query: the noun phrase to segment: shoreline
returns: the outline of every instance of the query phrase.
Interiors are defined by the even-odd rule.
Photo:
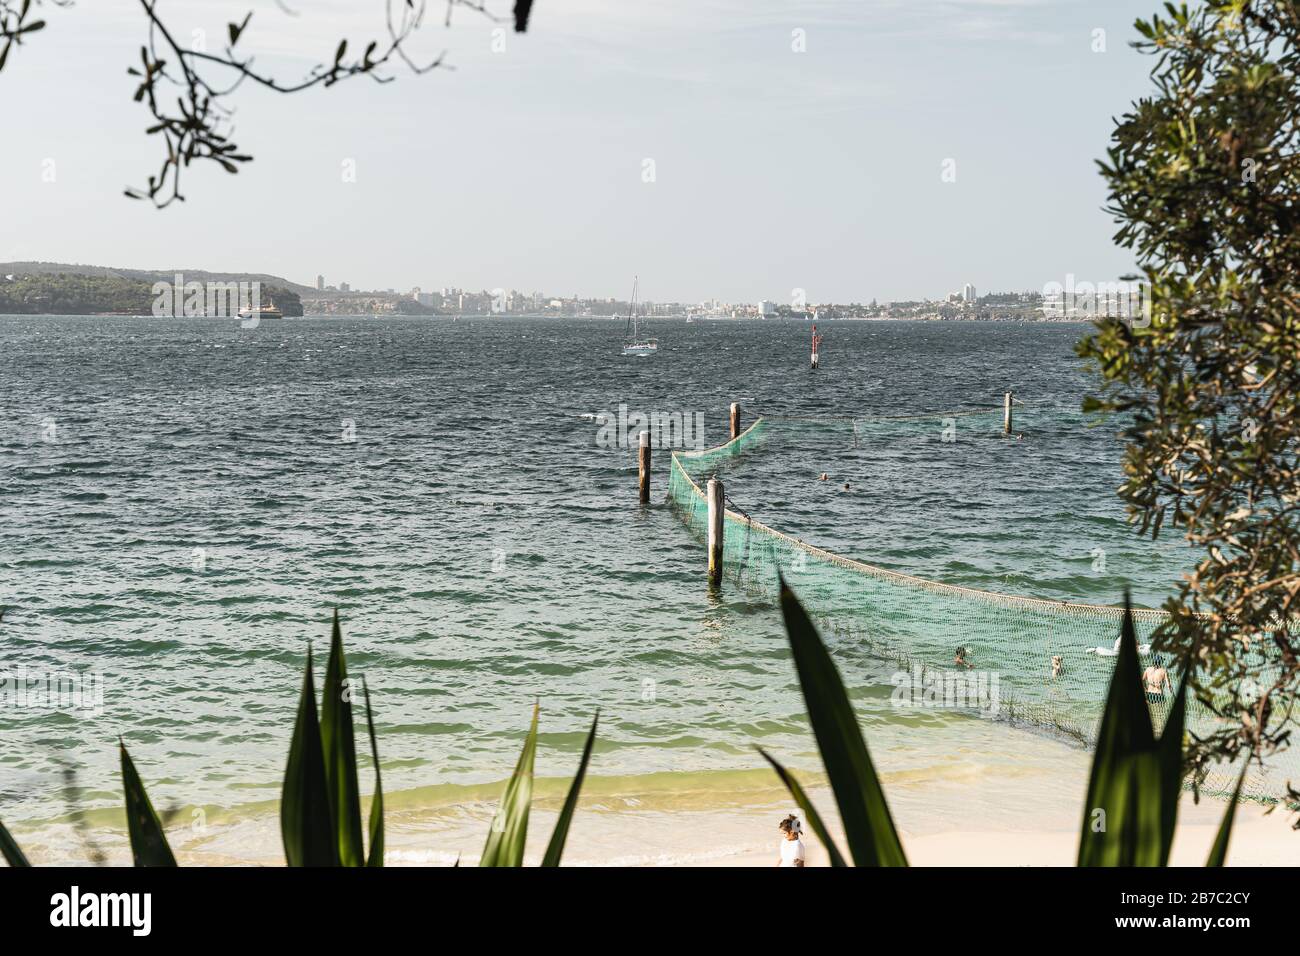
[[[583,800],[570,832],[562,865],[594,867],[648,867],[775,866],[779,846],[776,823],[792,807],[776,800],[718,809],[669,811],[602,807]],[[919,833],[899,825],[904,849],[911,866],[1074,867],[1080,832],[1036,823],[1032,827],[1018,829],[976,827]],[[402,810],[386,813],[386,866],[475,866],[495,808],[489,804],[462,806],[433,820],[425,812]],[[175,821],[167,828],[181,866],[282,866],[278,813],[267,812],[200,833],[188,830],[185,820]],[[1250,804],[1239,806],[1229,848],[1228,866],[1285,866],[1300,863],[1300,835],[1291,830],[1287,813]],[[64,838],[81,851],[72,856],[37,845],[25,846],[34,865],[84,865],[97,858],[111,867],[131,865],[123,828],[86,833],[69,826]],[[1203,867],[1226,804],[1203,799],[1200,805],[1181,805],[1170,865]],[[525,865],[538,866],[556,817],[556,809],[537,807],[530,817],[530,836]],[[820,787],[808,791],[843,851],[843,837],[830,791]],[[809,867],[829,866],[827,851],[810,831],[804,835]]]
[[[645,775],[635,778],[589,778],[571,828],[563,862],[566,866],[774,866],[778,847],[777,822],[795,807],[790,797],[766,771],[685,775]],[[976,780],[958,773],[942,776],[896,771],[882,774],[891,809],[911,866],[1074,866],[1090,755],[1073,749],[1069,768],[1021,773],[1001,768]],[[475,865],[495,813],[500,785],[462,788],[430,787],[385,794],[386,866]],[[283,866],[277,801],[261,801],[207,817],[201,809],[158,804],[179,863],[188,866]],[[35,865],[131,864],[121,810],[100,809],[83,816],[11,829]],[[1248,801],[1239,803],[1227,858],[1230,866],[1294,865],[1300,861],[1300,834],[1290,830],[1292,811]],[[1203,796],[1198,804],[1184,793],[1170,866],[1203,866],[1227,806],[1226,800]],[[538,865],[569,782],[563,778],[542,778],[535,789],[525,865]],[[798,774],[842,851],[844,843],[833,796],[821,775]],[[805,836],[808,866],[829,866],[828,853],[808,827]]]

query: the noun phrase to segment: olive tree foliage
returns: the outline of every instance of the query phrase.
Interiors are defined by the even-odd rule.
[[[392,67],[420,75],[444,65],[443,55],[419,61],[409,51],[409,43],[424,24],[431,7],[443,12],[443,23],[449,27],[454,8],[464,7],[497,21],[484,0],[383,0],[384,31],[380,38],[354,43],[345,38],[304,75],[286,79],[257,67],[255,54],[240,44],[253,16],[251,10],[228,23],[225,36],[213,50],[183,34],[161,9],[164,0],[139,0],[144,41],[126,72],[138,79],[133,99],[147,108],[153,120],[145,132],[161,139],[163,156],[158,172],[148,176],[146,187],[126,189],[127,197],[151,200],[159,209],[184,198],[181,189],[182,170],[199,161],[210,161],[232,174],[253,158],[233,142],[233,96],[243,84],[254,84],[279,93],[291,94],[361,76],[381,84],[393,80]],[[47,26],[40,9],[72,7],[74,0],[0,0],[0,72],[12,59],[13,51]],[[533,0],[516,0],[513,13],[514,30],[525,32]],[[276,0],[284,15],[297,15],[280,0]]]
[[[1103,319],[1077,350],[1100,374],[1102,385],[1084,409],[1126,414],[1124,481],[1119,491],[1142,534],[1179,533],[1191,544],[1199,561],[1165,605],[1173,620],[1156,636],[1156,645],[1190,662],[1194,689],[1223,719],[1204,737],[1192,736],[1189,758],[1194,771],[1248,754],[1263,762],[1290,743],[1300,674],[1296,620],[1300,573],[1300,164],[1300,12],[1296,0],[1210,0],[1191,9],[1166,3],[1164,12],[1138,24],[1137,49],[1153,57],[1154,94],[1140,100],[1118,121],[1102,172],[1109,188],[1109,210],[1119,224],[1116,240],[1133,251],[1150,295],[1150,320]]]

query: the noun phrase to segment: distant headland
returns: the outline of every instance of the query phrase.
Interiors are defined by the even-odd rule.
[[[0,314],[95,315],[152,315],[158,296],[155,286],[159,283],[174,283],[180,274],[188,281],[244,285],[257,283],[263,302],[272,300],[285,316],[303,316],[300,292],[310,291],[308,287],[269,274],[223,273],[200,270],[143,270],[42,262],[0,262]],[[235,310],[243,303],[235,302]]]
[[[419,316],[504,315],[556,318],[604,318],[628,315],[630,302],[611,297],[551,296],[542,293],[500,289],[474,291],[448,287],[437,291],[355,290],[346,283],[327,286],[321,275],[312,287],[273,274],[180,269],[148,270],[34,261],[0,262],[0,314],[99,315],[158,315],[159,284],[239,285],[240,290],[252,285],[259,289],[262,302],[272,301],[285,317],[320,315]],[[944,298],[862,303],[812,303],[799,289],[793,290],[790,304],[767,300],[740,304],[708,299],[698,303],[638,301],[637,314],[650,318],[809,320],[904,320],[1006,322],[1086,321],[1121,305],[1131,311],[1144,297],[1123,283],[1075,283],[1070,275],[1065,284],[1053,283],[1045,291],[998,292],[979,296],[970,284]],[[213,315],[210,307],[195,312],[166,309],[164,314]],[[191,301],[173,289],[167,302]]]

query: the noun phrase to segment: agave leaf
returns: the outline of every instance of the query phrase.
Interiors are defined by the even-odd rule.
[[[1161,845],[1158,866],[1168,866],[1176,825],[1178,804],[1181,794],[1184,775],[1183,746],[1187,692],[1187,674],[1185,671],[1157,746],[1159,754],[1161,807],[1160,814]]]
[[[330,650],[323,684],[320,717],[320,734],[325,763],[332,827],[336,835],[340,865],[361,867],[365,861],[362,839],[360,804],[350,686],[348,680],[338,612],[335,608],[333,619]]]
[[[1248,752],[1229,804],[1222,821],[1206,864],[1207,867],[1220,867],[1225,866],[1231,830],[1234,824],[1236,808],[1250,763],[1251,753]]]
[[[572,782],[540,866],[547,867],[558,867],[581,788],[584,781],[597,730],[599,711],[597,711],[584,747],[577,772]]]
[[[281,828],[287,864],[291,866],[339,866],[339,847],[331,817],[329,796],[314,689],[312,654],[310,646],[287,765],[281,799]]]
[[[1146,752],[1122,757],[1118,763],[1119,769],[1112,782],[1112,789],[1107,795],[1096,829],[1090,827],[1093,858],[1089,865],[1105,867],[1124,867],[1157,865],[1161,849],[1159,802],[1142,798],[1144,789],[1155,790],[1159,785],[1160,765],[1156,753]]]
[[[483,867],[522,867],[527,833],[528,819],[531,801],[539,706],[535,705],[529,732],[515,770],[505,790],[482,854],[479,865]]]
[[[27,858],[2,822],[0,822],[0,852],[10,867],[30,867],[31,865]]]
[[[1122,821],[1125,829],[1123,844],[1123,866],[1158,867],[1165,864],[1164,823],[1164,795],[1162,791],[1163,768],[1160,753],[1154,749],[1132,757],[1128,776],[1128,795]]]
[[[1159,808],[1162,804],[1160,765],[1157,756],[1155,785],[1138,791],[1133,776],[1136,769],[1145,780],[1150,771],[1149,763],[1130,759],[1140,754],[1156,754],[1156,743],[1149,712],[1142,690],[1135,632],[1127,593],[1119,653],[1112,675],[1094,754],[1085,804],[1078,858],[1078,866],[1109,866],[1124,865],[1121,860],[1136,859],[1138,831],[1134,829],[1138,821],[1148,816],[1140,807],[1146,801],[1153,801],[1157,808],[1156,819],[1160,821]],[[1094,830],[1093,819],[1104,820],[1104,827]],[[1159,841],[1163,824],[1158,822],[1155,837]],[[1097,810],[1104,811],[1104,817],[1093,817]]]
[[[851,854],[856,866],[907,866],[906,858],[881,787],[841,679],[813,624],[789,587],[780,580],[780,598],[785,624],[809,717],[839,810]]]
[[[772,766],[809,822],[812,829],[827,850],[833,867],[843,867],[847,865],[842,855],[832,839],[828,830],[800,784],[783,766],[759,746],[758,751]]]
[[[122,774],[125,798],[125,808],[134,865],[138,867],[176,867],[177,863],[169,846],[160,820],[151,803],[144,786],[123,743],[119,741]]]
[[[366,706],[366,719],[376,781],[369,816],[369,854],[366,865],[370,867],[382,867],[384,859],[384,825],[383,821],[384,807],[381,774],[376,735],[373,722],[368,687],[363,676],[362,683]]]

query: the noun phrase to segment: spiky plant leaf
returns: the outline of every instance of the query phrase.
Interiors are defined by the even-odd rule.
[[[483,867],[517,867],[523,865],[523,861],[532,791],[539,707],[535,705],[529,732],[515,770],[507,785],[484,848],[479,865]]]
[[[323,685],[320,718],[321,745],[323,750],[332,824],[338,845],[339,862],[344,866],[361,866],[365,863],[360,808],[361,803],[357,771],[351,697],[352,690],[348,683],[338,610],[334,610],[330,649]]]
[[[1226,860],[1230,836],[1235,820],[1235,812],[1240,796],[1250,763],[1251,754],[1247,753],[1242,769],[1222,821],[1206,864],[1207,867],[1222,867],[1226,864]]]
[[[813,624],[789,587],[780,580],[780,602],[793,657],[809,717],[839,810],[850,852],[856,866],[907,866],[907,861],[878,778],[841,679]]]
[[[1185,770],[1183,755],[1183,745],[1185,733],[1187,690],[1187,670],[1185,670],[1160,738],[1157,747],[1159,753],[1161,806],[1160,814],[1161,844],[1158,866],[1167,866],[1171,851],[1176,827],[1178,805],[1181,795]]]
[[[138,867],[176,867],[177,863],[169,846],[160,820],[151,803],[144,786],[123,743],[119,741],[120,757],[128,830],[134,865]]]
[[[573,780],[558,818],[545,854],[541,863],[542,867],[558,867],[567,837],[568,830],[577,804],[596,736],[599,714],[597,710],[584,746],[577,772]]]
[[[835,844],[822,820],[801,786],[789,771],[760,747],[759,752],[772,766],[809,822],[811,828],[826,848],[833,867],[847,867],[846,861]]]
[[[365,698],[367,726],[375,775],[375,787],[369,815],[369,853],[366,865],[372,867],[383,867],[384,855],[384,806],[380,763],[368,689],[363,676],[362,683]]]
[[[10,867],[30,867],[31,865],[27,858],[2,822],[0,822],[0,853]]]
[[[1094,754],[1084,810],[1078,857],[1078,866],[1109,866],[1160,865],[1166,823],[1173,824],[1164,814],[1163,782],[1168,774],[1168,764],[1157,744],[1142,687],[1136,638],[1129,600],[1126,593],[1119,652],[1111,678]]]
[[[312,653],[310,645],[282,791],[281,806],[281,828],[287,864],[291,866],[339,866],[339,847],[331,816],[329,795],[313,679]]]

